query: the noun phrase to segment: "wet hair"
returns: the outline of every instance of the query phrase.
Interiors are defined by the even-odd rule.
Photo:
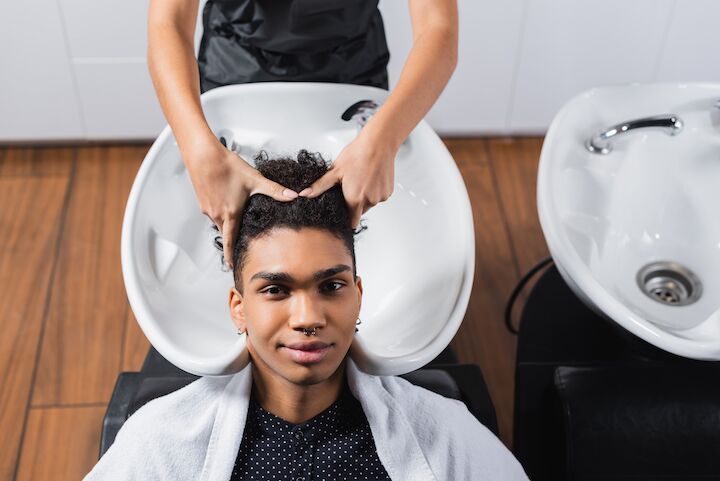
[[[240,224],[232,251],[233,275],[236,288],[242,293],[242,282],[241,273],[245,263],[249,245],[252,240],[267,234],[274,228],[290,228],[296,230],[303,228],[312,228],[325,230],[343,241],[352,259],[353,278],[356,279],[356,263],[354,245],[354,236],[364,230],[366,226],[360,226],[356,231],[352,227],[349,209],[343,195],[341,185],[337,184],[315,198],[298,197],[290,201],[278,201],[264,194],[253,194],[248,200],[240,219]],[[299,192],[308,187],[328,171],[329,165],[319,153],[311,153],[302,148],[297,154],[297,158],[285,157],[269,157],[266,151],[261,151],[254,157],[255,167],[263,176],[295,191]],[[215,236],[214,245],[222,252],[222,236]]]

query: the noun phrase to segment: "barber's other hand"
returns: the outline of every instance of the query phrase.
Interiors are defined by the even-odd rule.
[[[377,141],[369,135],[364,135],[363,129],[358,136],[342,150],[326,173],[309,187],[300,192],[300,196],[311,198],[318,196],[338,183],[342,183],[342,191],[349,208],[352,228],[357,228],[362,215],[375,205],[388,199],[393,192],[394,182],[394,160],[398,149],[385,142]]]
[[[194,151],[189,153],[185,164],[193,167],[188,171],[202,212],[210,218],[222,234],[223,242],[223,256],[228,266],[232,266],[232,249],[239,226],[239,221],[246,202],[251,195],[258,193],[267,195],[278,201],[289,201],[299,196],[296,192],[266,178],[237,154],[229,150],[216,139],[214,141],[199,145]]]

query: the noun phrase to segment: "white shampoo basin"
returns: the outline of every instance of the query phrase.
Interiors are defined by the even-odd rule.
[[[538,206],[540,222],[551,253],[560,272],[569,285],[584,302],[645,341],[677,355],[704,360],[720,360],[720,164],[720,84],[713,83],[631,85],[592,89],[570,100],[556,116],[546,136],[541,155],[538,178]],[[681,121],[681,130],[659,131],[655,128],[613,129],[612,150],[604,154],[589,151],[585,143],[599,131],[632,120],[658,116]]]
[[[474,271],[474,236],[472,210],[464,183],[451,155],[434,131],[423,120],[400,149],[395,161],[395,188],[389,200],[371,209],[362,219],[368,229],[356,236],[357,271],[363,280],[362,324],[349,353],[363,371],[378,375],[395,375],[413,371],[433,359],[449,344],[462,322],[469,300]],[[178,367],[196,375],[228,375],[241,370],[249,361],[244,336],[238,336],[229,314],[227,299],[233,276],[221,269],[221,254],[213,245],[214,232],[208,218],[201,212],[170,127],[166,126],[145,157],[131,190],[124,217],[121,246],[123,275],[130,305],[146,337],[163,356]],[[214,132],[234,141],[243,157],[249,161],[260,148],[271,154],[296,154],[301,147],[321,154],[330,161],[357,135],[356,123],[341,120],[341,113],[361,99],[383,103],[389,92],[373,87],[328,83],[264,83],[223,86],[201,95],[205,116]]]

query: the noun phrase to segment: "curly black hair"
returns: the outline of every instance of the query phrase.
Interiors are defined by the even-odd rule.
[[[301,228],[313,228],[326,230],[343,241],[352,258],[353,266],[353,278],[356,279],[356,263],[354,245],[354,236],[367,228],[362,225],[355,231],[352,227],[349,209],[343,195],[341,185],[337,184],[313,199],[301,197],[283,203],[263,194],[254,194],[248,199],[241,217],[239,228],[232,251],[233,266],[233,275],[236,288],[242,293],[242,285],[241,272],[245,262],[250,242],[277,227],[285,227],[297,230]],[[266,151],[261,151],[254,157],[255,167],[263,176],[295,191],[299,192],[309,186],[329,170],[329,165],[319,153],[311,153],[302,148],[297,155],[297,160],[290,157],[278,157],[270,158]],[[223,252],[222,236],[215,236],[214,241],[215,247]],[[217,226],[213,225],[214,230],[218,231]]]

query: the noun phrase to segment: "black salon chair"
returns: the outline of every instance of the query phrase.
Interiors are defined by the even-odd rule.
[[[698,361],[677,357],[645,342],[589,309],[570,289],[555,268],[551,267],[542,275],[529,295],[521,319],[517,361],[514,427],[514,452],[532,481],[667,481],[720,480],[720,363]]]
[[[155,349],[150,348],[140,372],[124,372],[119,375],[103,423],[100,451],[101,457],[111,445],[125,420],[143,405],[151,400],[178,390],[199,378],[181,370],[164,359]],[[480,422],[497,435],[497,422],[494,408],[479,367],[472,364],[459,364],[453,351],[448,347],[439,356],[422,368],[401,376],[412,383],[449,398],[460,400],[465,403],[469,410]]]

